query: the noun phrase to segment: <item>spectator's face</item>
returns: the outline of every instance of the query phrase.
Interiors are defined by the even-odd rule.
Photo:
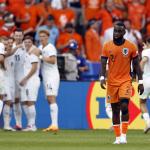
[[[127,29],[131,29],[131,25],[130,21],[126,20],[125,22],[124,20],[124,24],[126,28]]]
[[[26,5],[27,4],[31,4],[32,2],[32,0],[25,0]]]
[[[68,33],[71,33],[75,30],[73,28],[69,27],[67,28],[66,29],[67,34]]]
[[[4,13],[6,10],[6,4],[4,3],[0,3],[0,14],[4,14]]]
[[[54,24],[54,20],[48,20],[47,19],[46,24],[48,27],[52,27]]]
[[[122,26],[114,25],[113,38],[117,40],[118,39],[123,38],[123,37],[125,33],[125,28]]]
[[[106,6],[107,10],[113,11],[112,10],[114,9],[114,5],[113,1],[108,1],[107,3],[106,1]]]
[[[68,6],[68,0],[61,0],[62,4],[62,6],[63,8],[67,8]]]
[[[47,43],[48,43],[49,36],[45,33],[41,33],[39,34],[40,42],[43,46],[44,45]]]
[[[98,30],[98,23],[96,22],[92,25],[92,29],[93,28],[96,30]]]
[[[22,43],[22,42],[24,35],[23,37],[23,32],[21,32],[15,31],[14,34],[14,38],[16,43],[18,44]]]
[[[10,50],[13,46],[14,40],[12,39],[8,39],[8,43]]]
[[[26,39],[25,41],[24,39],[24,44],[27,51],[31,48],[33,43],[32,40],[28,39]]]

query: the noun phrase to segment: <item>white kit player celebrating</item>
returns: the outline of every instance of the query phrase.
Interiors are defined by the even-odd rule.
[[[54,132],[58,131],[58,107],[56,101],[56,95],[57,97],[59,87],[60,79],[57,63],[57,51],[55,47],[52,44],[48,43],[49,36],[50,36],[48,31],[46,30],[42,30],[38,32],[40,33],[39,34],[41,46],[39,47],[41,51],[42,55],[41,54],[40,58],[42,61],[42,67],[41,65],[43,81],[45,89],[45,94],[46,94],[50,109],[51,123],[51,125],[47,128],[42,131],[54,131]]]
[[[20,90],[20,86],[19,84],[24,74],[23,71],[24,71],[22,67],[24,63],[25,49],[23,45],[23,42],[22,41],[24,36],[23,31],[22,29],[16,29],[14,32],[14,37],[15,41],[13,47],[14,48],[19,46],[14,54],[15,60],[15,97],[14,110],[14,114],[16,122],[16,124],[15,129],[17,130],[21,130],[22,126],[22,122],[21,120],[22,116],[22,112],[20,100],[21,95]]]
[[[8,44],[8,45],[5,50],[5,58],[4,62],[5,68],[5,89],[6,95],[4,99],[3,117],[4,121],[4,130],[14,131],[14,130],[10,125],[11,116],[12,105],[14,101],[15,91],[15,85],[14,68],[15,62],[14,57],[15,56],[11,55],[13,51],[12,49],[14,40],[13,38],[8,38],[7,42]]]
[[[4,67],[4,58],[5,48],[4,41],[2,38],[2,41],[0,43],[0,114],[1,114],[3,106],[3,100],[5,93],[5,82]]]
[[[146,132],[150,131],[150,118],[148,110],[146,103],[146,100],[149,98],[150,94],[150,36],[146,41],[144,48],[144,50],[142,52],[142,59],[140,63],[141,67],[141,68],[143,71],[143,78],[144,92],[141,96],[140,94],[140,106],[143,118],[145,122],[146,126],[144,130],[144,133],[148,133]]]
[[[21,90],[21,102],[25,113],[27,118],[27,123],[28,121],[27,127],[22,131],[36,131],[37,129],[35,124],[36,114],[35,103],[37,99],[39,87],[40,85],[39,71],[40,65],[40,60],[39,58],[40,50],[39,50],[34,46],[33,45],[33,38],[30,36],[25,36],[24,39],[25,50],[26,50],[24,62],[23,66],[22,66],[24,70],[24,75],[20,82]],[[33,47],[35,48],[32,48]]]

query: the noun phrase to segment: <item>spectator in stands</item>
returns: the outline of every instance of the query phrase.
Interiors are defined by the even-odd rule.
[[[14,31],[16,28],[14,19],[14,15],[13,14],[8,12],[9,13],[7,13],[3,16],[4,22],[4,24],[1,28],[0,26],[0,36],[11,36]]]
[[[56,41],[59,35],[59,31],[57,27],[55,25],[55,21],[53,16],[51,15],[49,15],[46,20],[46,24],[44,25],[39,27],[36,32],[35,39],[38,45],[39,43],[39,31],[42,30],[48,30],[50,35],[49,38],[49,43],[53,44],[54,46],[56,43]]]
[[[36,6],[36,7],[38,10],[39,14],[43,16],[44,18],[44,23],[45,23],[48,16],[49,15],[54,13],[54,9],[52,7],[52,2],[48,0],[42,0],[42,2],[38,3]]]
[[[101,35],[103,35],[106,29],[107,29],[113,26],[113,21],[114,17],[116,19],[121,19],[123,18],[123,14],[122,11],[118,10],[120,9],[115,8],[115,6],[113,0],[107,0],[104,6],[105,6],[103,10],[102,8],[96,15],[96,19],[100,19],[102,22],[101,31]]]
[[[95,17],[99,10],[103,7],[105,0],[79,0],[81,1],[82,11],[83,21],[84,25],[86,25],[90,19],[95,18]]]
[[[149,36],[150,36],[150,0],[146,0],[145,6],[146,8],[146,35]]]
[[[36,30],[43,22],[43,17],[39,14],[38,9],[34,6],[36,5],[32,4],[32,0],[25,0],[25,6],[21,9],[19,14],[17,18],[17,22],[20,23],[20,27],[24,30],[24,34],[34,33],[35,32],[35,28]]]
[[[100,37],[98,33],[98,24],[96,19],[91,19],[90,21],[89,19],[87,30],[85,36],[85,43],[86,51],[85,49],[86,53],[87,59],[88,60],[95,62],[99,62],[100,61],[101,49],[101,44]]]
[[[141,3],[139,0],[132,0],[129,4],[129,1],[127,5],[128,11],[128,19],[132,20],[131,21],[132,28],[139,30],[143,29],[145,25],[146,9],[144,5],[142,4]]]
[[[84,53],[83,42],[81,35],[79,35],[79,34],[75,32],[75,29],[72,23],[67,23],[65,27],[65,31],[63,33],[62,32],[58,38],[57,43],[57,45],[56,46],[60,53],[64,53],[68,51],[69,50],[68,47],[70,43],[74,40],[77,41],[78,45],[79,45],[79,49],[80,49],[82,53]]]
[[[4,20],[3,17],[7,11],[6,9],[7,9],[5,0],[0,0],[0,27],[4,24]]]
[[[70,8],[68,6],[68,0],[61,0],[62,5],[62,9],[55,10],[55,12],[53,14],[55,18],[56,22],[56,24],[62,31],[63,29],[67,23],[72,23],[73,25],[75,24],[75,20],[76,16],[74,11]]]

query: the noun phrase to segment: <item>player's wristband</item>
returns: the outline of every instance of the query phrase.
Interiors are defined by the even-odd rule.
[[[100,76],[99,81],[100,79],[100,81],[105,79],[105,77],[104,76]]]
[[[139,84],[143,84],[143,80],[139,80],[138,83]]]
[[[42,54],[41,56],[40,54],[39,59],[41,59],[42,61],[43,57]]]

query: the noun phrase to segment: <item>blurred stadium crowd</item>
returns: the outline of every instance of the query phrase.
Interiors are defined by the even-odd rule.
[[[98,79],[99,75],[100,61],[100,57],[103,43],[113,38],[113,23],[117,20],[121,20],[125,22],[126,28],[126,33],[125,37],[133,42],[137,45],[139,49],[139,53],[141,53],[143,45],[142,44],[149,35],[150,37],[150,0],[0,0],[0,36],[13,36],[13,31],[17,28],[21,28],[24,30],[24,34],[27,35],[33,36],[35,45],[40,45],[39,41],[38,32],[44,29],[49,31],[50,35],[49,42],[56,46],[59,55],[58,56],[59,68],[62,74],[62,79],[75,80],[77,79],[77,75],[79,80],[89,80]],[[75,75],[69,75],[64,77],[63,74],[69,72]]]

